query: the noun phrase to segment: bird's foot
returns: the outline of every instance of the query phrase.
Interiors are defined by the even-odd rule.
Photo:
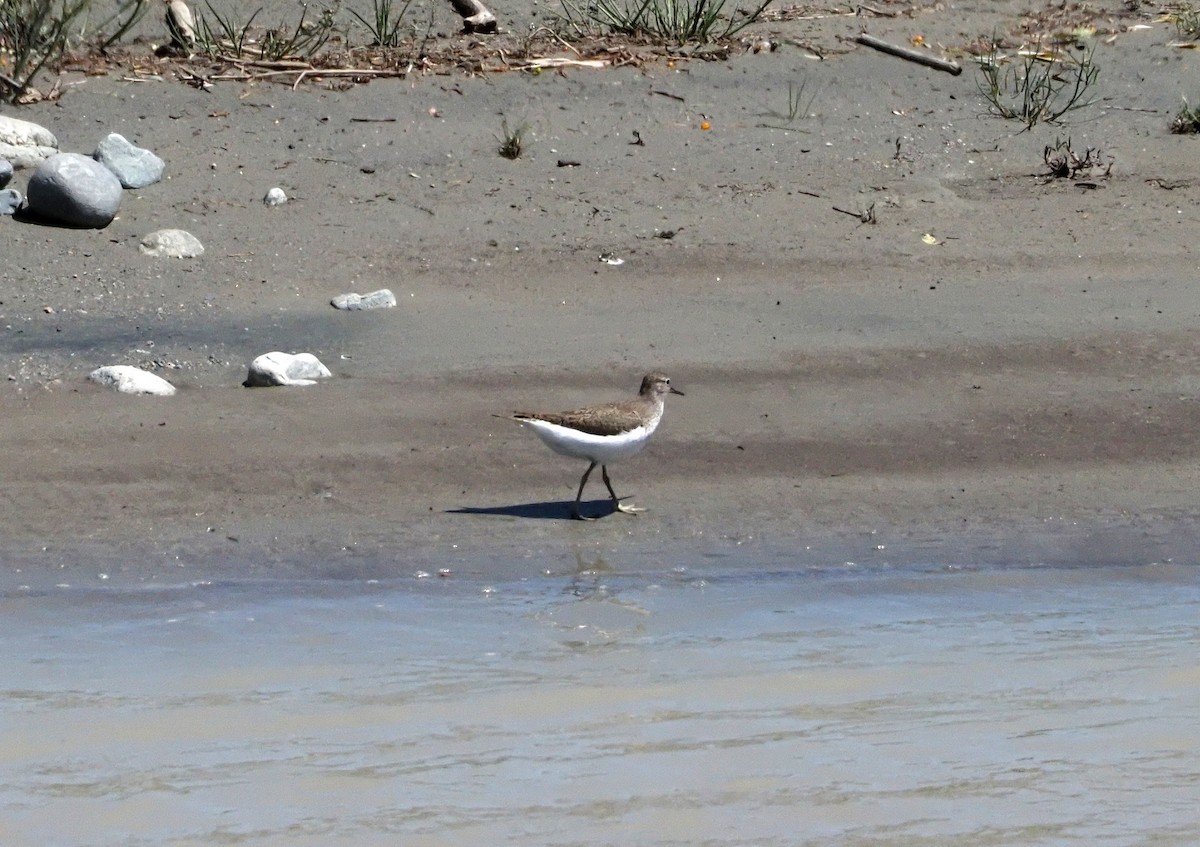
[[[634,515],[646,511],[646,509],[641,507],[636,507],[631,504],[626,506],[618,501],[614,502],[614,510],[624,514]]]

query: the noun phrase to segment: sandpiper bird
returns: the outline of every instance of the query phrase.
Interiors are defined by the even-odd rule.
[[[637,398],[557,413],[515,412],[510,416],[523,425],[532,427],[541,440],[555,452],[567,456],[589,460],[590,464],[581,479],[571,514],[575,519],[588,520],[579,511],[582,494],[590,474],[598,464],[616,511],[632,514],[643,510],[622,504],[611,484],[606,465],[638,453],[646,444],[660,423],[664,409],[664,399],[667,394],[684,394],[671,386],[669,378],[661,373],[650,373],[643,378]]]

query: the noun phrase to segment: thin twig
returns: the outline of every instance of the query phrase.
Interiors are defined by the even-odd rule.
[[[296,90],[302,81],[309,76],[340,76],[384,78],[389,77],[403,77],[407,74],[403,70],[387,69],[352,69],[348,68],[336,69],[318,69],[314,68],[300,72],[291,89]],[[294,73],[294,71],[283,71],[270,74],[277,75],[285,73]]]
[[[857,218],[861,224],[872,224],[876,223],[875,206],[873,202],[865,211],[856,213],[835,206],[830,207],[835,211]]]
[[[0,81],[10,86],[14,91],[23,91],[25,86],[8,76],[0,73]]]
[[[609,66],[611,62],[606,59],[571,59],[567,57],[546,57],[530,60],[521,64],[509,65],[510,69],[515,70],[546,69],[572,67],[601,68]]]
[[[567,49],[574,53],[578,56],[582,57],[582,53],[575,47],[549,28],[545,26],[541,26],[532,32],[529,37],[531,41],[535,37],[542,34],[547,35],[561,44]]]

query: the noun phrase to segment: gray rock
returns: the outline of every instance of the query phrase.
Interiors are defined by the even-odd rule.
[[[331,372],[314,356],[308,353],[290,354],[279,352],[271,352],[258,357],[250,364],[248,376],[243,385],[247,387],[256,387],[306,385],[313,385],[316,379],[332,376]]]
[[[89,381],[128,394],[147,394],[161,396],[170,396],[175,394],[176,390],[169,382],[147,371],[131,366],[106,366],[94,370],[88,377]]]
[[[395,296],[390,290],[385,288],[366,294],[349,293],[338,295],[331,300],[331,305],[342,310],[352,311],[395,307],[397,303]]]
[[[104,227],[112,221],[120,206],[122,191],[120,182],[114,174],[102,165],[83,155],[72,153],[58,153],[44,160],[31,176],[27,189],[28,211],[49,221],[83,227]]]
[[[158,257],[181,258],[193,258],[204,254],[204,248],[200,241],[191,234],[183,230],[175,229],[165,229],[149,233],[142,241],[139,248],[143,254]]]
[[[273,207],[286,203],[288,199],[284,191],[278,187],[273,187],[264,195],[263,203],[269,207]]]
[[[4,189],[0,191],[0,216],[13,215],[19,210],[24,200],[23,194],[15,189]]]
[[[0,158],[0,188],[6,186],[13,176],[14,170],[13,165],[8,161],[6,159]]]
[[[164,161],[151,151],[135,146],[119,134],[113,133],[102,140],[93,154],[93,158],[111,171],[117,176],[123,188],[141,188],[158,182],[162,177],[165,167]]]
[[[58,152],[58,141],[50,131],[39,125],[31,122],[0,115],[0,158],[8,161],[16,168],[25,168],[34,167],[46,158]]]

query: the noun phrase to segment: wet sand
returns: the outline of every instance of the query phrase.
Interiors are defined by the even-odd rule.
[[[18,579],[104,559],[134,578],[185,565],[190,575],[300,571],[407,573],[418,563],[522,559],[538,551],[639,551],[647,556],[754,549],[761,558],[818,550],[912,561],[1147,561],[1194,556],[1198,485],[1195,235],[1200,225],[1194,139],[1168,134],[1169,121],[1200,78],[1168,23],[1097,38],[1100,100],[1069,126],[1020,126],[985,116],[971,69],[955,78],[837,40],[862,22],[839,18],[768,26],[829,45],[824,61],[786,44],[777,52],[595,72],[425,76],[348,88],[225,83],[206,93],[175,81],[71,76],[64,99],[18,112],[56,132],[64,150],[90,150],[102,133],[117,131],[167,158],[169,180],[126,196],[119,219],[102,232],[67,230],[5,220],[0,312],[3,555]],[[616,488],[650,511],[581,525],[565,520],[582,465],[551,455],[533,436],[490,415],[521,406],[560,408],[627,395],[650,368],[666,370],[688,396],[671,400],[663,426],[644,455],[612,468]],[[1017,5],[964,6],[870,23],[879,37],[959,44],[1000,16],[1015,26]],[[239,385],[253,356],[276,349],[317,353],[336,378],[306,389],[248,390]],[[149,366],[181,388],[172,400],[117,396],[85,383],[86,373],[105,363]],[[1111,176],[1077,182],[1043,179],[1042,148],[1066,137],[1113,158]],[[139,238],[158,227],[188,228],[208,247],[198,260],[153,260],[137,253]],[[332,295],[388,286],[400,307],[384,313],[342,315],[327,305]],[[502,118],[531,125],[525,156],[509,162],[494,152]],[[777,129],[790,83],[816,91],[811,116]],[[259,201],[276,184],[294,200],[270,211]],[[875,225],[836,211],[875,209]]]

